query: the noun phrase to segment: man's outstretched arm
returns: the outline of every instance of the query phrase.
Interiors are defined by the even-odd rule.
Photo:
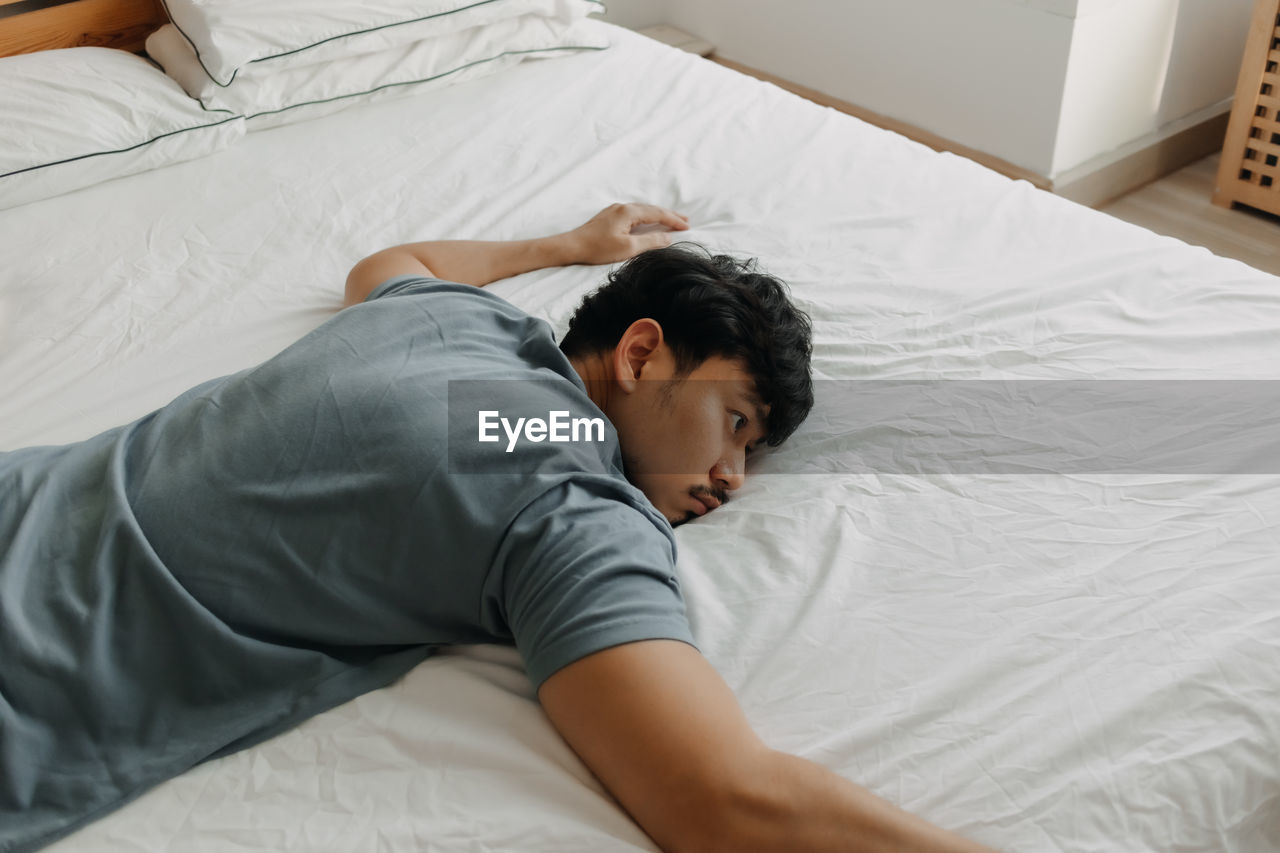
[[[618,646],[583,658],[554,674],[540,687],[539,698],[554,726],[611,793],[664,851],[685,851],[929,851],[933,853],[990,853],[990,849],[952,834],[895,807],[818,764],[767,748],[755,735],[727,685],[696,649],[677,641],[655,640]]]
[[[647,204],[615,204],[601,211],[584,224],[571,231],[536,239],[513,241],[431,241],[407,244],[384,249],[362,260],[351,270],[346,283],[345,304],[352,305],[363,301],[378,284],[398,275],[422,275],[479,286],[537,269],[575,264],[602,264],[625,260],[644,250],[669,245],[670,237],[667,231],[645,231],[645,226],[660,226],[673,230],[687,230],[687,218],[673,211]]]

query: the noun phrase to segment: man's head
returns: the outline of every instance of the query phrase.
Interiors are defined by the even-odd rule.
[[[560,346],[588,383],[588,389],[617,428],[628,476],[672,523],[681,523],[725,502],[728,493],[741,485],[746,454],[758,444],[780,445],[806,417],[814,400],[810,373],[811,329],[808,317],[792,304],[781,281],[757,271],[753,262],[712,254],[688,243],[642,252],[612,273],[602,287],[587,297],[579,307]]]

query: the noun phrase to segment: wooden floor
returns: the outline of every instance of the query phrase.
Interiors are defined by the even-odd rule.
[[[1280,275],[1280,217],[1246,208],[1226,209],[1211,205],[1211,199],[1220,155],[1214,154],[1099,208],[1121,219],[1211,250],[1216,254],[1237,259],[1270,273]]]

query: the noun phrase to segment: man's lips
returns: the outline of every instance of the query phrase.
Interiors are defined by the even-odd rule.
[[[702,509],[695,509],[699,516],[704,515],[708,512],[720,506],[722,502],[713,495],[707,494],[695,494],[694,497],[700,505]]]

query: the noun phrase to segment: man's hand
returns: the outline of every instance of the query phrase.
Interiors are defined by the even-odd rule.
[[[578,228],[559,234],[530,240],[508,241],[433,241],[407,244],[382,250],[358,262],[348,276],[346,287],[346,305],[360,303],[382,282],[399,275],[420,275],[479,286],[541,268],[574,264],[602,264],[625,260],[644,250],[670,245],[670,234],[660,229],[685,230],[689,227],[687,217],[652,204],[612,204]]]
[[[596,265],[623,261],[643,251],[668,246],[672,241],[670,231],[683,231],[689,228],[687,216],[668,209],[649,204],[629,203],[611,205],[598,213],[581,226],[561,236],[568,242],[573,263]]]

